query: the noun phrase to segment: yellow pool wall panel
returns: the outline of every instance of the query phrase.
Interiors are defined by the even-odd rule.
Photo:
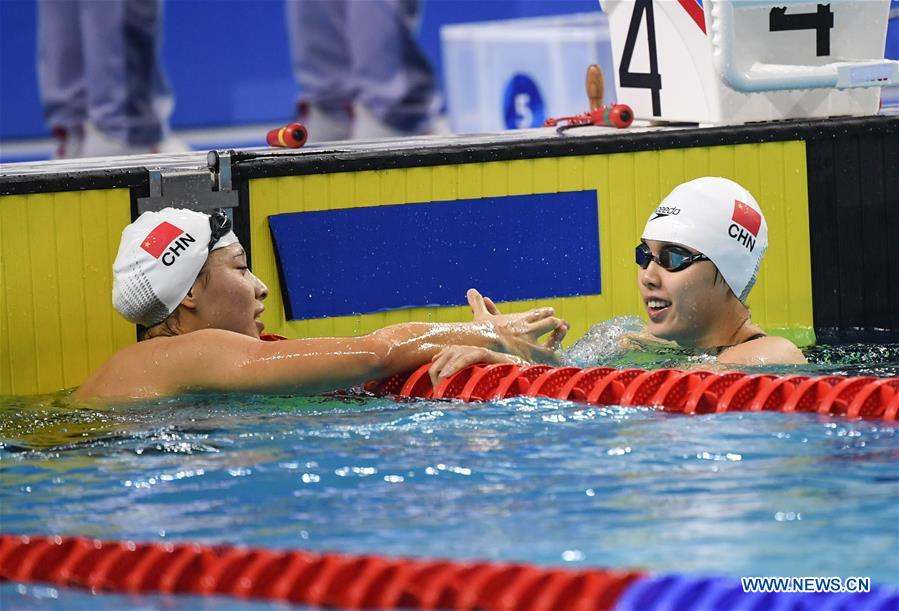
[[[644,314],[637,287],[633,252],[649,214],[666,194],[681,182],[708,175],[729,177],[745,186],[759,201],[769,226],[770,243],[757,284],[748,301],[754,320],[769,332],[786,336],[803,346],[814,343],[809,240],[806,152],[803,140],[586,156],[562,157],[256,179],[249,184],[252,251],[254,271],[267,282],[272,292],[263,319],[269,331],[292,337],[311,337],[364,334],[391,323],[414,321],[463,321],[471,319],[468,307],[412,308],[367,314],[295,321],[286,321],[268,219],[270,215],[337,209],[581,190],[597,190],[602,294],[500,304],[504,311],[515,312],[550,303],[572,326],[565,345],[570,345],[594,324],[615,316]],[[490,286],[475,287],[490,296]]]
[[[135,327],[114,311],[111,303],[112,267],[122,230],[130,221],[130,197],[128,189],[113,189],[0,196],[0,395],[50,393],[76,386],[116,351],[135,340]]]

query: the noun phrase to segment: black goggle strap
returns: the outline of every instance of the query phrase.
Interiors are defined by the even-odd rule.
[[[224,210],[220,208],[213,211],[209,214],[209,221],[211,232],[210,240],[208,246],[210,252],[215,244],[232,229],[232,221]]]

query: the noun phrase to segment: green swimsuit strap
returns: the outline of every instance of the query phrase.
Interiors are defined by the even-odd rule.
[[[738,345],[756,340],[760,338],[766,337],[766,333],[757,333],[740,342],[737,344],[722,346],[715,348],[715,355],[717,356],[721,354],[725,350]]]

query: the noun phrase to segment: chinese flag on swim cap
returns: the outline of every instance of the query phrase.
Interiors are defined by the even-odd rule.
[[[183,230],[166,221],[164,221],[151,231],[141,243],[141,248],[154,257],[158,259],[167,246],[177,237],[183,233]]]
[[[753,235],[757,237],[760,227],[762,218],[760,214],[750,206],[735,199],[732,220],[742,226]]]

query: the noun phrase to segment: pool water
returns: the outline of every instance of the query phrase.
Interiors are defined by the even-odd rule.
[[[102,408],[73,408],[64,395],[0,399],[0,522],[5,533],[54,534],[148,541],[188,541],[431,558],[528,562],[542,565],[636,568],[655,573],[716,574],[730,576],[864,576],[881,585],[899,586],[899,426],[875,421],[850,421],[807,414],[741,413],[688,417],[641,408],[591,407],[558,400],[517,398],[479,404],[444,401],[400,402],[349,393],[320,398],[207,395]],[[91,596],[50,587],[7,585],[0,588],[3,604],[23,608],[192,608],[209,604],[174,598],[160,606],[153,597]],[[802,372],[899,376],[899,345],[815,348]]]
[[[595,324],[564,353],[564,364],[580,367],[606,366],[656,369],[665,367],[722,370],[736,368],[718,364],[712,354],[695,353],[672,344],[664,345],[644,340],[641,336],[645,329],[645,323],[639,316],[621,316]],[[810,364],[798,366],[743,367],[738,369],[754,372],[767,372],[785,374],[865,376],[899,377],[899,343],[893,344],[855,344],[814,346],[802,350]]]

